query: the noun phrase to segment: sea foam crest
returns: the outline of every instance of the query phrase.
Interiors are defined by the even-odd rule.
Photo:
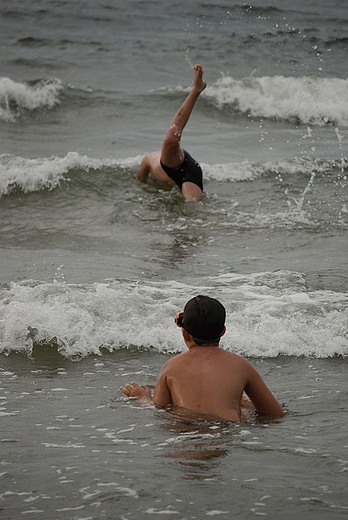
[[[302,174],[310,177],[314,173],[323,173],[335,169],[339,169],[345,174],[348,165],[346,159],[339,160],[328,160],[319,158],[298,157],[286,158],[273,161],[261,162],[251,162],[247,160],[240,162],[236,162],[216,164],[209,164],[201,163],[204,173],[204,179],[222,182],[229,181],[235,182],[242,181],[249,181],[268,173],[272,173],[276,175],[295,175]]]
[[[87,171],[91,169],[99,170],[107,167],[137,170],[143,156],[136,156],[124,158],[107,158],[97,159],[85,155],[81,155],[77,152],[70,152],[64,157],[54,156],[31,159],[7,154],[0,155],[0,198],[17,188],[26,193],[48,189],[53,189],[59,186],[62,181],[69,181],[69,171],[78,168]],[[213,164],[201,163],[206,181],[230,182],[249,181],[266,174],[272,173],[276,175],[284,174],[291,175],[301,174],[310,176],[314,173],[324,173],[338,168],[345,177],[348,166],[347,159],[335,160],[326,160],[318,158],[296,157],[280,159],[276,161],[260,162],[252,162],[245,160],[241,162],[219,163]]]
[[[33,159],[20,157],[7,154],[0,155],[0,197],[9,193],[18,187],[26,193],[31,192],[38,191],[42,189],[54,189],[63,181],[69,181],[68,175],[69,171],[75,168],[80,168],[88,170],[90,168],[98,169],[110,166],[131,167],[140,162],[140,157],[122,159],[124,160],[110,159],[94,159],[76,152],[70,152],[64,157],[53,156],[46,158],[37,158]]]
[[[159,352],[179,352],[185,349],[180,332],[173,322],[173,317],[177,311],[182,309],[187,300],[196,294],[207,294],[221,300],[227,309],[227,332],[223,339],[223,348],[251,357],[308,356],[323,358],[337,355],[344,356],[348,355],[348,340],[346,332],[348,301],[346,294],[332,291],[307,291],[304,276],[297,272],[278,271],[247,275],[227,274],[206,279],[204,285],[194,286],[171,281],[158,283],[153,282],[109,281],[80,285],[75,285],[54,281],[50,283],[27,281],[0,287],[0,352],[9,353],[14,351],[30,354],[34,346],[46,345],[55,346],[63,356],[70,358],[83,357],[93,354],[102,355],[104,349],[112,351],[124,348],[153,349]]]
[[[206,88],[203,95],[209,99],[220,109],[230,108],[242,114],[253,117],[299,122],[303,124],[325,125],[327,123],[333,123],[340,126],[348,126],[348,79],[308,77],[286,77],[282,76],[266,77],[249,77],[237,80],[227,76],[221,78],[214,84]]]
[[[107,168],[107,167],[131,169],[137,170],[143,156],[137,156],[120,159],[116,158],[95,159],[75,152],[70,152],[64,157],[54,156],[31,159],[7,154],[0,155],[0,197],[8,194],[17,188],[26,193],[38,191],[45,189],[53,189],[59,186],[61,182],[69,182],[69,171],[78,168],[86,170]],[[345,171],[347,167],[347,159],[339,161],[296,157],[295,158],[285,159],[263,163],[246,161],[217,164],[202,163],[205,180],[223,182],[227,181],[236,182],[254,179],[270,172],[277,174],[302,174],[310,176],[313,172],[317,173],[338,168]]]
[[[25,110],[31,111],[43,108],[51,109],[59,103],[59,96],[64,86],[59,79],[47,80],[41,80],[32,85],[27,83],[16,82],[6,77],[0,78],[0,120],[4,122],[14,122],[19,115]]]

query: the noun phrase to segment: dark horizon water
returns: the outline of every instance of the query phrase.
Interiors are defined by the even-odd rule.
[[[346,61],[348,45],[348,8],[344,2],[259,0],[247,5],[242,2],[146,2],[3,0],[0,5],[0,219],[0,396],[1,438],[0,500],[1,518],[89,519],[192,518],[297,518],[306,520],[343,519],[347,514],[347,410],[346,367],[348,347],[347,246],[347,172],[348,84]],[[261,424],[196,423],[128,401],[118,390],[119,385],[134,379],[154,387],[159,370],[168,357],[185,349],[172,318],[188,299],[201,292],[220,299],[227,309],[227,331],[221,346],[249,358],[287,411],[283,420]],[[142,185],[134,179],[143,154],[160,148],[165,131],[192,83],[192,65],[202,63],[207,86],[197,103],[183,137],[183,146],[203,165],[205,193],[200,203],[184,203],[178,190],[151,182]]]

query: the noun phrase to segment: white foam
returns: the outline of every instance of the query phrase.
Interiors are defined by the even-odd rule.
[[[207,98],[220,109],[230,108],[240,113],[253,117],[299,122],[305,124],[324,125],[329,122],[342,126],[348,126],[348,79],[311,77],[289,77],[279,76],[249,77],[236,80],[227,76],[219,79],[216,83],[207,87],[203,94]]]
[[[10,193],[16,188],[26,193],[57,188],[61,183],[70,181],[69,172],[74,169],[82,169],[86,171],[90,169],[114,168],[135,169],[139,166],[142,156],[138,155],[133,157],[96,159],[85,155],[81,155],[77,152],[69,152],[63,157],[57,156],[34,158],[27,158],[6,154],[0,155],[0,197]],[[310,175],[330,170],[335,167],[343,168],[347,166],[345,158],[339,162],[321,159],[313,159],[301,157],[295,157],[266,163],[245,161],[220,164],[212,164],[202,163],[205,180],[223,182],[228,181],[235,182],[255,179],[267,173],[278,175],[291,174],[289,175],[299,174]]]
[[[209,278],[206,286],[192,286],[170,282],[130,282],[114,281],[84,285],[71,285],[56,282],[50,283],[29,282],[13,283],[0,291],[0,352],[20,351],[30,354],[34,344],[42,343],[56,345],[63,357],[83,357],[93,354],[102,355],[102,347],[111,351],[124,348],[153,349],[157,351],[174,353],[185,350],[180,331],[173,322],[173,317],[191,296],[201,293],[217,297],[225,304],[227,312],[227,331],[222,344],[225,348],[247,356],[262,356],[275,357],[279,355],[327,357],[348,354],[348,340],[346,329],[348,306],[348,296],[342,293],[327,291],[306,291],[303,278],[300,274],[279,271],[275,273],[262,273],[250,275],[226,275]]]
[[[40,81],[33,85],[13,81],[9,78],[4,77],[0,79],[0,121],[9,122],[14,122],[23,110],[33,111],[34,110],[44,108],[52,109],[55,105],[59,104],[59,96],[63,88],[61,81],[57,79]]]
[[[137,157],[121,159],[106,158],[102,160],[91,158],[85,155],[81,155],[76,152],[70,152],[64,157],[55,156],[31,159],[7,154],[0,155],[0,197],[9,193],[15,188],[21,188],[25,193],[39,191],[44,188],[49,189],[53,189],[59,186],[62,181],[69,181],[68,172],[75,168],[81,168],[87,171],[89,168],[100,169],[104,167],[119,167],[128,168],[132,167],[140,162],[141,158]]]
[[[345,158],[339,161],[319,158],[299,157],[294,157],[290,158],[284,158],[279,160],[263,162],[252,162],[245,160],[242,162],[233,162],[221,164],[201,164],[204,172],[204,176],[205,180],[211,180],[221,182],[229,181],[234,182],[245,181],[249,181],[269,173],[279,176],[286,175],[295,175],[300,174],[308,176],[319,173],[323,173],[330,171],[334,168],[342,169],[347,167],[347,162]]]

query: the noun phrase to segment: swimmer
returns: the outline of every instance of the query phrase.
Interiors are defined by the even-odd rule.
[[[149,387],[145,383],[141,386],[135,382],[119,387],[127,397],[140,398],[146,403],[152,403],[159,408],[165,408],[170,405],[210,417],[233,422],[243,421],[250,414],[246,408],[259,415],[279,418],[283,416],[282,408],[255,368],[243,357],[219,347],[220,338],[225,334],[225,308],[217,299],[200,295],[189,300],[182,311],[176,314],[174,320],[177,326],[181,327],[183,338],[188,350],[173,357],[164,364],[158,377],[153,396]]]
[[[178,185],[182,193],[183,197],[186,201],[199,201],[203,193],[202,170],[200,166],[186,151],[182,149],[180,144],[183,131],[188,121],[195,104],[199,96],[206,86],[206,82],[203,79],[203,70],[200,64],[196,64],[193,68],[193,85],[187,97],[176,114],[166,134],[163,142],[161,151],[153,152],[145,156],[141,162],[136,178],[145,181],[150,173],[157,181],[165,182],[173,186]]]

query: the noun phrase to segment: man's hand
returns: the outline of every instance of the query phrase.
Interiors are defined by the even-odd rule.
[[[121,386],[119,387],[122,392],[128,397],[137,398],[142,398],[142,399],[150,402],[152,401],[151,392],[150,388],[145,384],[141,386],[135,382],[130,383],[132,384],[127,384],[123,387]]]

